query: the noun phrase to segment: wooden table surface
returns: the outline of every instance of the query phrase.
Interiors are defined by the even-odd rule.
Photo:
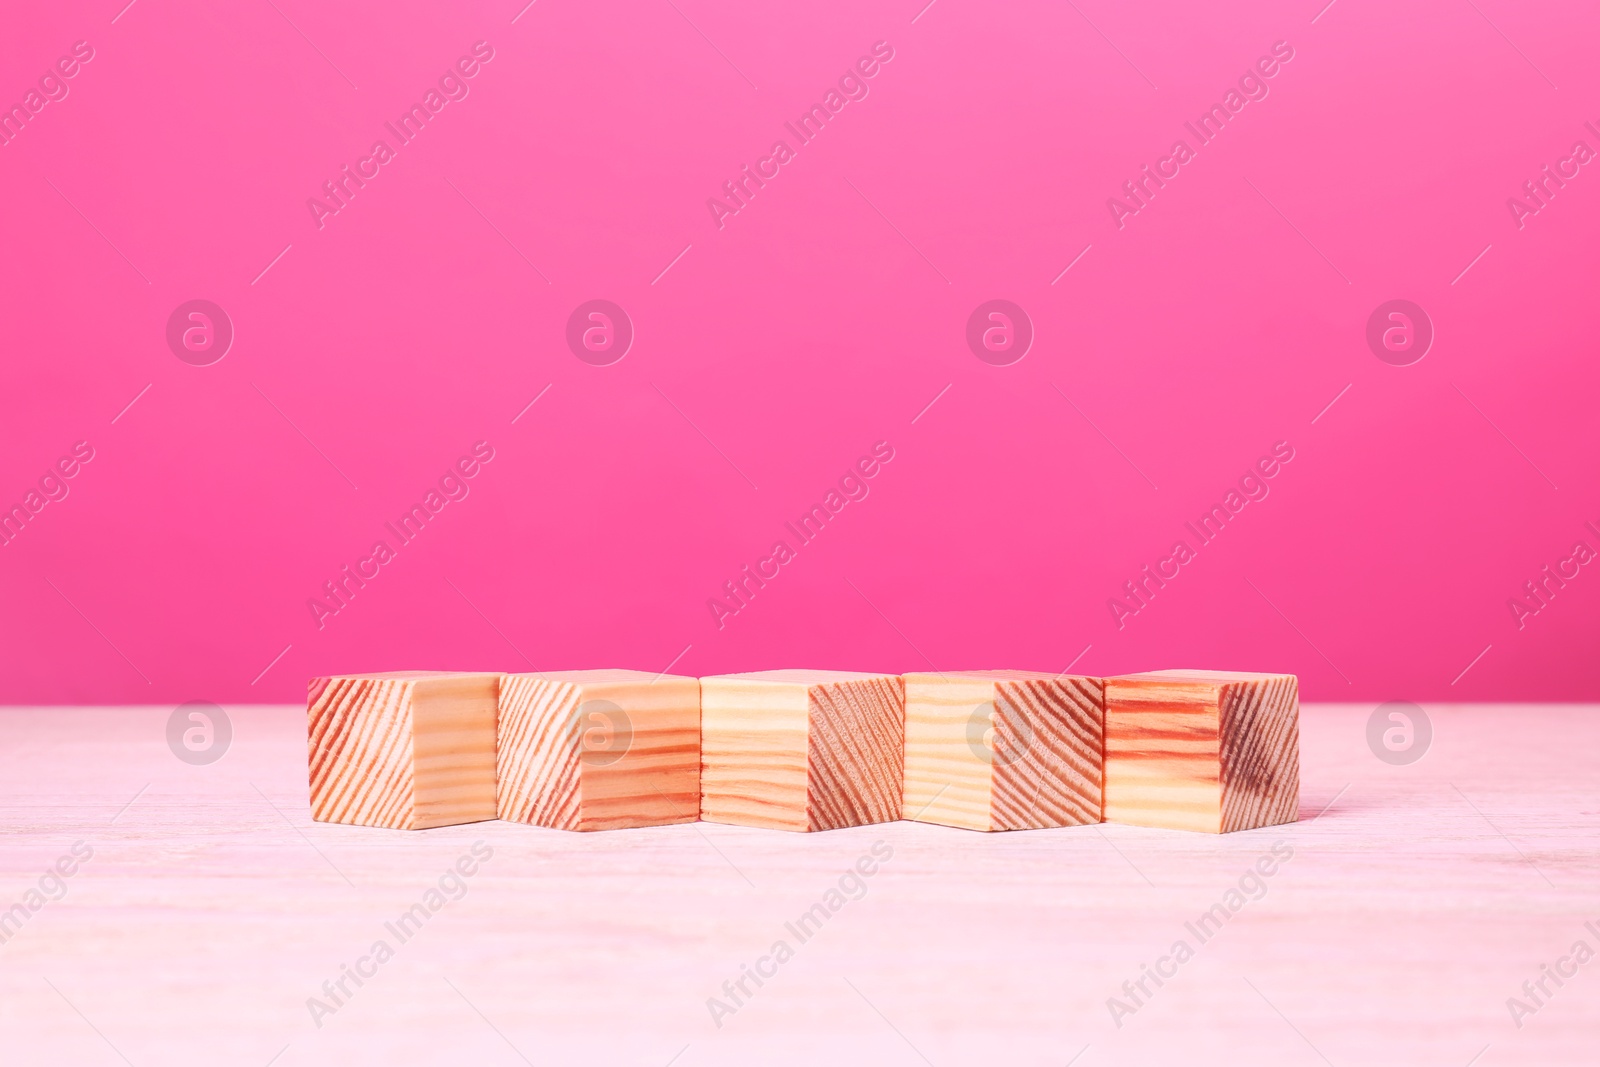
[[[1578,941],[1600,952],[1600,708],[1571,706],[1431,707],[1435,738],[1422,761],[1399,768],[1377,760],[1364,740],[1369,707],[1320,706],[1303,710],[1301,823],[1219,837],[1111,825],[990,835],[905,822],[807,836],[705,824],[584,835],[495,822],[410,833],[317,824],[308,819],[303,708],[233,707],[233,744],[218,763],[192,767],[166,745],[167,708],[0,709],[0,910],[19,902],[0,948],[0,1063],[85,1065],[542,1064],[1018,1064],[1539,1065],[1600,1063],[1600,960],[1587,962],[1518,1021],[1507,1006]],[[1293,852],[1203,944],[1187,926],[1220,901],[1277,845]],[[1194,952],[1131,1013],[1115,1021],[1107,1004],[1183,939]],[[749,996],[739,1006],[722,990],[782,940],[793,950]],[[337,1007],[322,986],[365,957],[368,976]],[[60,883],[43,875],[78,842],[93,855]],[[403,943],[386,927],[419,902],[429,918]],[[804,943],[787,926],[819,902],[829,917]],[[478,841],[493,854],[468,877],[443,877]],[[873,850],[893,853],[860,882],[842,876]],[[369,955],[381,938],[393,951],[381,964]],[[736,1009],[714,1020],[708,997]],[[309,997],[334,1009],[313,1020]]]

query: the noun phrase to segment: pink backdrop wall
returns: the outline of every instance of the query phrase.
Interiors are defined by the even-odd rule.
[[[0,702],[293,701],[314,673],[427,665],[518,669],[618,665],[693,674],[793,665],[890,670],[1007,666],[1106,673],[1180,664],[1294,670],[1308,699],[1596,700],[1600,592],[1595,349],[1600,73],[1593,61],[1600,11],[1579,3],[1225,4],[722,3],[717,0],[346,5],[112,1],[16,8],[0,41],[0,103],[15,103],[1,148],[0,506],[16,506],[0,555]],[[633,336],[613,314],[610,350],[568,346],[569,317],[597,298],[622,308]],[[987,300],[1011,301],[1011,348],[968,347],[968,318]],[[878,448],[821,534],[804,544],[787,528]],[[1408,300],[1412,347],[1369,346],[1368,319],[1392,299]],[[409,544],[387,528],[444,479],[437,512]],[[1204,545],[1189,527],[1244,480],[1222,534]],[[234,334],[223,356],[221,319],[168,321],[192,299],[220,307]],[[370,575],[342,605],[323,590],[347,565]],[[746,565],[769,576],[742,606],[724,591]],[[748,166],[769,176],[742,204],[723,189]],[[341,205],[322,188],[348,168],[368,176]],[[1125,595],[1146,565],[1169,576],[1142,603]],[[807,143],[788,128],[815,103],[829,120]],[[428,122],[408,143],[389,128],[416,103]],[[1216,103],[1227,124],[1207,143],[1190,128]]]

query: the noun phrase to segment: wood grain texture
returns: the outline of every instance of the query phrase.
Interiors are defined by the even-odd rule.
[[[577,710],[580,699],[580,688],[568,682],[545,679],[536,675],[507,675],[501,680],[497,748],[497,814],[500,819],[566,830],[580,829],[579,775],[580,771]]]
[[[900,817],[903,782],[903,682],[895,676],[867,676],[860,679],[822,682],[808,687],[809,717],[807,799],[808,829],[823,830],[893,821]]]
[[[199,768],[176,759],[163,738],[172,706],[0,708],[0,915],[22,899],[80,840],[93,854],[42,907],[7,927],[0,950],[1,1062],[20,1065],[179,1067],[522,1066],[529,1063],[698,1067],[1011,1064],[1072,1067],[1233,1066],[1246,1056],[1296,1067],[1559,1067],[1592,1063],[1600,1018],[1600,958],[1585,965],[1518,1028],[1506,1002],[1600,926],[1600,779],[1588,754],[1600,751],[1600,705],[1432,705],[1433,745],[1418,763],[1393,767],[1367,748],[1371,704],[1302,706],[1302,820],[1281,826],[1214,837],[1115,824],[990,835],[906,821],[801,836],[707,823],[585,835],[496,820],[405,835],[310,820],[307,803],[305,706],[227,706],[234,740],[222,760]],[[385,927],[433,890],[479,840],[494,853],[413,940],[400,946]],[[876,846],[893,849],[858,900],[848,900],[804,946],[786,929]],[[1295,854],[1207,945],[1188,931],[1282,840]],[[782,937],[798,952],[719,1029],[705,1003]],[[398,950],[320,1029],[306,1007],[381,937]],[[1119,1028],[1106,1008],[1182,937],[1198,952]]]
[[[984,831],[1076,825],[1101,821],[1102,795],[1103,682],[1098,679],[1016,671],[913,673],[905,676],[906,704],[904,818]]]
[[[700,786],[700,688],[698,679],[624,670],[589,670],[507,675],[502,679],[497,763],[499,776],[497,803],[500,818],[554,828],[583,831],[664,825],[692,821],[698,817]]]
[[[1281,824],[1296,819],[1299,786],[1298,689],[1294,676],[1187,670],[1149,672],[1106,680],[1105,814],[1108,821],[1217,833]]]
[[[1007,830],[1079,825],[1102,822],[1103,788],[1104,684],[1102,679],[1078,676],[998,680],[995,687],[996,728],[1006,737],[1026,740],[1022,752],[1011,751],[1013,758],[994,760],[991,805],[992,829]]]
[[[316,820],[403,829],[421,829],[495,818],[495,730],[498,675],[433,672],[391,672],[312,679],[308,695],[308,753],[311,812]]]
[[[898,819],[901,806],[903,755],[903,688],[899,677],[831,671],[780,670],[701,678],[702,724],[701,819],[797,831],[823,830]]]
[[[971,742],[975,733],[981,745],[983,729],[974,730],[974,712],[985,708],[985,719],[992,717],[993,680],[968,674],[953,674],[945,678],[938,674],[911,673],[904,676],[906,700],[903,818],[977,830],[992,829],[992,776],[990,766],[974,752]]]

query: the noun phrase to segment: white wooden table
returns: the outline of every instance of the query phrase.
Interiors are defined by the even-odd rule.
[[[1600,958],[1582,966],[1517,1026],[1506,1003],[1581,939],[1600,952],[1600,707],[1433,707],[1433,749],[1413,766],[1387,766],[1365,747],[1366,707],[1311,706],[1304,710],[1302,823],[1218,838],[1113,826],[991,835],[904,823],[804,836],[706,824],[580,835],[495,822],[409,834],[311,823],[307,813],[303,709],[235,707],[232,748],[209,767],[181,763],[164,740],[168,708],[0,709],[0,909],[24,905],[0,931],[0,1063],[93,1065],[534,1064],[1030,1064],[1547,1065],[1600,1063]],[[1188,929],[1279,841],[1294,853],[1204,944]],[[805,943],[787,929],[875,847],[893,854]],[[493,852],[403,944],[388,928],[481,841]],[[1182,939],[1194,952],[1120,1023],[1107,1006]],[[794,950],[786,960],[736,1005],[723,987],[783,940]],[[93,850],[53,901],[27,895],[77,841]],[[323,987],[358,962],[369,975],[336,1004]],[[707,1000],[715,996],[736,1010],[715,1022]],[[369,956],[380,938],[394,951],[382,964]],[[308,997],[335,1009],[313,1021]]]

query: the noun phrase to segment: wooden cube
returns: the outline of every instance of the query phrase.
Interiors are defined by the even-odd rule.
[[[1102,822],[1102,770],[1105,715],[1103,679],[1017,671],[977,671],[904,675],[906,707],[904,817],[913,820],[987,831],[1079,825]]]
[[[583,670],[505,675],[501,682],[498,752],[498,812],[501,819],[569,830],[604,830],[692,822],[698,818],[700,761],[700,687],[698,679],[625,670]]]
[[[701,818],[706,821],[800,831],[822,830],[898,820],[901,813],[904,729],[903,687],[900,677],[837,671],[777,670],[701,678],[702,724]]]
[[[403,829],[419,829],[495,818],[495,744],[498,674],[409,671],[316,678],[310,682],[308,704],[310,800],[314,820]]]
[[[1167,670],[1106,679],[1105,815],[1108,821],[1209,832],[1228,832],[1296,821],[1298,816],[1299,759],[1298,746],[1298,693],[1296,676],[1212,671]]]

